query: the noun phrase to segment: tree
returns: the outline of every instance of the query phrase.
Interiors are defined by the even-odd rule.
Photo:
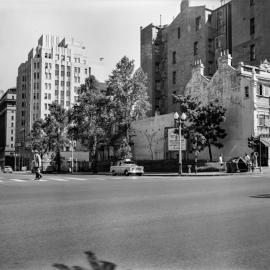
[[[48,151],[53,153],[57,167],[57,171],[60,172],[61,168],[61,157],[60,153],[64,146],[66,146],[69,142],[68,138],[67,137],[67,130],[68,118],[67,111],[60,105],[56,102],[53,102],[49,107],[50,114],[45,118],[43,126],[43,130],[46,135],[47,139]]]
[[[47,137],[43,130],[43,127],[44,123],[43,119],[37,119],[33,124],[30,137],[31,144],[29,145],[28,149],[31,151],[36,150],[34,149],[38,150],[41,155],[41,158],[48,150],[48,146]]]
[[[49,153],[52,152],[56,162],[58,173],[61,169],[61,160],[60,153],[62,148],[67,144],[68,140],[66,132],[66,128],[68,119],[67,117],[67,113],[65,109],[55,102],[53,102],[49,107],[50,113],[44,120],[40,119],[34,122],[33,127],[31,133],[32,143],[31,148],[39,150],[41,154]]]
[[[108,84],[107,95],[113,97],[111,107],[113,114],[113,121],[117,131],[112,139],[112,144],[120,140],[120,145],[125,141],[129,145],[131,145],[131,140],[132,134],[131,123],[136,120],[144,118],[146,116],[150,109],[149,97],[147,95],[147,77],[144,73],[141,68],[140,68],[134,72],[134,60],[130,60],[125,55],[117,64],[115,69],[112,72],[107,83]],[[127,156],[131,153],[126,153]]]
[[[94,173],[98,172],[97,171],[97,153],[98,147],[102,144],[104,145],[108,142],[110,135],[112,117],[110,110],[110,97],[105,94],[100,88],[98,83],[94,76],[90,76],[86,81],[80,88],[80,95],[77,103],[70,112],[69,117],[72,124],[69,128],[69,134],[72,134],[72,137],[76,139],[81,141],[82,144],[88,147],[89,153],[89,165]]]
[[[147,129],[143,132],[139,130],[139,132],[143,133],[147,141],[147,145],[151,155],[151,159],[153,160],[154,159],[153,144],[155,141],[154,139],[158,133],[158,132],[153,130],[149,132]]]
[[[219,139],[225,138],[227,134],[226,135],[225,129],[221,128],[221,124],[225,119],[226,109],[222,106],[215,100],[206,105],[202,105],[202,103],[196,98],[189,96],[173,95],[174,101],[179,104],[180,108],[180,112],[186,112],[188,121],[185,122],[182,129],[184,137],[190,140],[192,144],[199,146],[200,152],[206,145],[208,148],[210,161],[212,161],[212,155],[211,144],[219,148],[223,146]]]
[[[221,123],[225,120],[225,116],[226,110],[223,106],[219,105],[218,101],[216,100],[204,106],[198,107],[196,116],[194,119],[194,126],[196,131],[203,135],[205,139],[205,143],[208,148],[210,161],[212,161],[212,155],[211,144],[219,148],[223,147],[223,145],[219,139],[223,139],[227,136],[225,129],[221,128]]]

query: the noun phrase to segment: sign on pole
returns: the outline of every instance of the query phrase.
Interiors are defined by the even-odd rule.
[[[179,151],[179,135],[174,133],[175,129],[176,128],[169,128],[168,131],[168,151]],[[181,147],[182,151],[185,151],[186,149],[186,140],[182,135],[181,138]]]

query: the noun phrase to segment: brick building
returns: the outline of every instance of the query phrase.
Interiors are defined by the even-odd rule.
[[[151,101],[154,115],[156,111],[161,114],[172,112],[176,110],[175,106],[172,102],[172,93],[183,94],[185,87],[191,76],[192,67],[195,62],[201,60],[204,64],[205,68],[204,73],[206,77],[212,76],[218,68],[218,57],[222,51],[227,50],[233,57],[233,67],[240,62],[251,65],[259,66],[261,62],[266,59],[270,59],[270,50],[268,47],[269,31],[270,19],[268,15],[270,8],[270,1],[264,0],[232,0],[214,10],[210,10],[205,6],[190,6],[188,0],[182,0],[181,5],[181,11],[169,25],[159,26],[155,26],[151,24],[144,28],[141,28],[141,66],[148,75],[149,80],[148,91]]]
[[[1,168],[6,165],[13,166],[14,162],[15,146],[15,134],[16,112],[16,88],[10,88],[1,96],[0,101],[0,131],[1,129],[0,136],[0,166]]]

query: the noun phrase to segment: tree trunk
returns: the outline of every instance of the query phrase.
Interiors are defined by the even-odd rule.
[[[211,145],[208,141],[207,145],[208,145],[209,154],[210,162],[212,162],[212,156]]]
[[[61,169],[61,162],[60,149],[57,149],[56,158],[57,168],[57,172],[60,173]]]
[[[97,167],[97,139],[95,135],[94,138],[92,149],[91,162],[92,160],[91,165],[91,169],[94,175],[95,174],[98,172]]]

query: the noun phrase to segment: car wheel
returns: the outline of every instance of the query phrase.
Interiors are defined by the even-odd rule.
[[[139,173],[136,175],[141,176],[142,176],[142,173]]]
[[[129,176],[129,172],[126,170],[124,173],[125,176]]]
[[[112,176],[116,176],[116,175],[115,171],[112,171]]]

